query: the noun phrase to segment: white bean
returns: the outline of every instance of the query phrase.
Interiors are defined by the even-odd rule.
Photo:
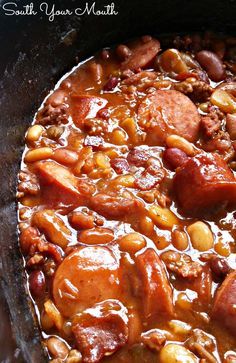
[[[194,248],[200,251],[206,251],[212,248],[214,244],[214,238],[212,233],[208,225],[202,221],[198,221],[194,223],[187,227],[187,231],[190,237],[192,245]]]

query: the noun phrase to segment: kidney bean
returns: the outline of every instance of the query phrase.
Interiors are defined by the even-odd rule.
[[[31,246],[35,245],[37,242],[39,237],[39,233],[37,229],[33,227],[29,226],[21,232],[20,239],[20,243],[23,253],[29,253]]]
[[[117,86],[119,81],[117,77],[110,77],[106,84],[105,84],[103,88],[105,92],[106,91],[111,91]]]
[[[208,75],[213,81],[218,82],[224,80],[226,76],[224,67],[222,62],[220,58],[214,53],[210,51],[206,50],[202,50],[196,54],[196,58],[197,60],[203,68],[207,71]]]
[[[213,256],[210,260],[210,267],[212,271],[217,277],[222,278],[223,278],[229,273],[230,269],[229,265],[226,259],[221,257]]]
[[[109,110],[106,108],[102,108],[104,109],[100,109],[97,113],[97,117],[107,120],[109,117]]]
[[[129,165],[126,159],[124,158],[115,158],[110,161],[112,167],[116,172],[118,174],[122,174],[129,171]]]
[[[170,166],[173,170],[182,165],[188,160],[188,157],[186,153],[181,150],[177,148],[169,148],[164,151],[163,156],[164,161]]]
[[[132,52],[131,52],[130,48],[125,45],[122,44],[120,45],[116,48],[117,57],[118,56],[120,60],[124,61],[125,60],[130,56]]]
[[[42,271],[34,271],[30,273],[29,278],[29,287],[30,291],[33,296],[33,297],[38,298],[42,297],[45,291],[46,286],[45,281],[45,277]]]
[[[107,49],[103,49],[101,52],[101,58],[104,60],[108,60],[110,57],[110,51]]]

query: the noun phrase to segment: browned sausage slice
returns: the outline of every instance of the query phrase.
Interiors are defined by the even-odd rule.
[[[149,64],[160,50],[160,42],[154,38],[150,38],[149,40],[145,42],[146,41],[139,40],[131,45],[130,46],[131,51],[132,51],[130,56],[122,63],[121,67],[123,70],[127,69],[136,70],[140,68],[143,68]]]
[[[107,299],[118,298],[120,293],[119,276],[119,261],[113,253],[108,248],[99,246],[90,246],[77,249],[65,258],[57,270],[53,282],[53,297],[58,308],[64,316],[69,317],[90,307],[94,304]]]
[[[228,275],[225,279],[223,283],[216,293],[213,305],[212,314],[212,318],[219,321],[227,327],[234,335],[236,338],[236,270]]]
[[[174,308],[172,298],[172,290],[166,273],[162,262],[157,254],[153,249],[149,248],[144,252],[136,257],[136,265],[140,274],[142,282],[143,289],[143,293],[144,313],[147,318],[151,318],[156,315],[161,314],[173,316],[174,312]]]
[[[71,204],[76,205],[83,204],[85,200],[86,194],[89,194],[88,187],[83,181],[76,178],[70,170],[60,165],[53,161],[44,161],[36,163],[36,172],[39,176],[40,184],[43,185],[43,190],[45,194],[45,201],[55,204],[59,201],[64,204]]]
[[[156,92],[146,96],[140,105],[138,110],[138,114],[140,126],[144,128],[147,133],[147,142],[153,144],[164,144],[167,136],[171,134],[175,134],[183,137],[192,142],[196,141],[198,134],[200,122],[200,117],[196,107],[192,101],[186,96],[180,92],[173,90],[157,90]]]
[[[181,167],[177,170],[174,179],[174,187],[179,205],[186,214],[193,215],[203,215],[214,212],[218,206],[225,206],[225,203],[236,203],[236,182],[235,177],[223,159],[218,154],[208,154],[204,153],[191,158]]]
[[[86,118],[91,118],[96,117],[98,111],[105,107],[108,101],[105,99],[101,97],[94,96],[88,95],[76,95],[72,96],[72,115],[73,121],[75,125],[80,127],[83,126],[83,123]]]
[[[79,348],[82,353],[83,358],[83,362],[92,363],[100,362],[103,357],[108,354],[110,355],[123,346],[124,346],[128,339],[128,321],[126,308],[118,300],[106,300],[85,311],[74,319],[72,330],[75,336]]]

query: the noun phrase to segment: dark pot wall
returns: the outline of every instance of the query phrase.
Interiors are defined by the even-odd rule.
[[[178,0],[155,0],[135,1],[115,0],[116,9],[120,13],[116,16],[102,16],[98,17],[91,15],[79,18],[75,16],[59,17],[53,22],[49,22],[45,16],[30,16],[6,17],[0,8],[0,36],[1,52],[0,73],[1,77],[0,88],[0,153],[1,157],[0,170],[0,176],[1,186],[0,190],[1,208],[0,212],[1,228],[0,235],[2,267],[2,286],[10,308],[10,312],[17,341],[23,353],[26,363],[35,362],[39,363],[44,361],[39,342],[37,328],[34,326],[24,288],[24,276],[22,272],[22,260],[17,245],[15,195],[16,179],[23,143],[23,135],[33,116],[48,91],[64,72],[69,70],[76,62],[76,56],[80,60],[102,47],[107,46],[136,35],[149,33],[156,34],[164,32],[176,32],[200,30],[204,28],[213,29],[217,31],[234,32],[236,25],[235,19],[236,7],[236,2],[231,0],[206,0],[202,1]],[[60,1],[55,2],[58,9],[82,7],[86,2],[82,0]],[[68,39],[61,41],[70,30],[74,36],[72,44],[68,44]],[[101,8],[110,1],[96,1],[96,7]],[[40,1],[34,1],[35,7],[39,7]],[[19,7],[23,5],[24,1],[18,1]],[[1,6],[7,1],[0,1]],[[47,3],[52,4],[53,0]]]

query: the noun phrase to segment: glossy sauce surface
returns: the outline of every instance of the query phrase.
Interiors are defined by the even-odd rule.
[[[207,33],[203,35],[164,37],[160,42],[148,35],[113,49],[105,49],[77,67],[59,82],[56,88],[44,101],[27,133],[18,187],[20,245],[25,258],[29,289],[36,308],[43,339],[49,358],[55,362],[136,362],[236,362],[236,292],[235,271],[236,267],[235,222],[236,183],[234,171],[236,164],[235,146],[236,126],[235,39]]]

